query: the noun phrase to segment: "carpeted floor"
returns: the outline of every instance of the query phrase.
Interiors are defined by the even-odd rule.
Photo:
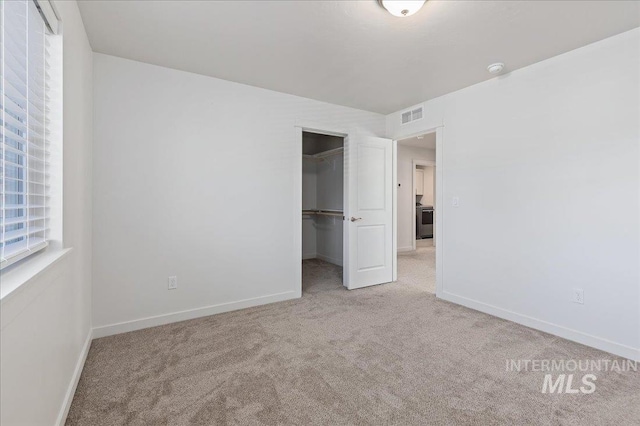
[[[435,262],[435,248],[432,244],[432,239],[426,240],[418,240],[416,243],[416,251],[398,253],[398,280],[402,282],[409,282],[424,289],[424,290],[434,294],[436,293]]]
[[[597,372],[596,391],[591,394],[541,394],[544,372],[506,372],[507,359],[616,359],[611,355],[437,299],[427,291],[427,282],[415,280],[417,268],[402,268],[415,260],[410,253],[399,258],[399,282],[347,292],[341,285],[341,269],[316,259],[304,263],[304,298],[94,340],[67,421],[68,425],[218,425],[232,424],[421,425],[557,425],[627,425],[640,423],[640,372]]]

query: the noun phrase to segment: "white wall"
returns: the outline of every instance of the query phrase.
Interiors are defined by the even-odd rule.
[[[421,204],[428,206],[433,206],[434,204],[435,178],[434,180],[435,174],[434,175],[435,169],[433,166],[423,166],[422,169],[424,170],[423,177],[423,181],[424,193],[421,199]]]
[[[52,425],[64,420],[90,342],[91,324],[91,213],[92,55],[76,3],[72,2],[55,2],[63,20],[63,40],[64,58],[63,62],[64,140],[63,165],[64,191],[63,202],[64,224],[63,237],[65,247],[73,248],[70,252],[17,290],[2,299],[0,359],[2,372],[0,398],[1,411],[0,423],[4,425]]]
[[[317,164],[315,160],[303,160],[302,165],[302,208],[311,210],[316,209],[317,203]],[[317,253],[317,240],[316,235],[315,220],[313,215],[306,215],[302,217],[302,259],[316,258]]]
[[[320,209],[343,210],[344,155],[340,154],[329,157],[321,162],[303,160],[302,189],[302,199],[303,209]],[[343,265],[343,219],[335,217],[305,215],[302,222],[302,236],[303,240],[302,249],[303,259],[318,258],[339,265]]]
[[[302,160],[302,209],[316,209],[317,205],[317,198],[318,174],[317,167],[318,163],[314,160]]]
[[[399,145],[398,144],[397,163],[398,182],[400,185],[398,188],[398,238],[397,242],[399,251],[405,251],[412,250],[412,246],[415,235],[413,231],[413,223],[416,219],[415,200],[416,197],[412,191],[413,167],[413,160],[418,160],[435,161],[435,150]]]
[[[640,29],[636,29],[425,103],[425,120],[401,127],[399,113],[387,116],[388,135],[398,139],[444,124],[442,172],[444,176],[443,283],[443,298],[513,320],[628,357],[640,358],[639,187]],[[584,289],[584,305],[571,303],[573,287]],[[451,207],[451,197],[460,196],[460,208]]]
[[[317,165],[317,180],[318,184],[317,191],[317,205],[320,209],[343,210],[344,198],[344,154],[338,154],[330,157]],[[316,216],[317,246],[317,257],[323,260],[339,265],[343,265],[343,219],[340,217],[330,216]]]
[[[95,333],[101,335],[263,303],[295,297],[300,291],[295,260],[297,253],[294,226],[294,190],[300,186],[294,180],[301,161],[296,149],[296,124],[313,122],[337,128],[374,135],[385,135],[385,116],[333,105],[207,77],[99,54],[94,54],[94,205],[93,298]],[[179,289],[171,291],[166,290],[169,275],[178,275]]]

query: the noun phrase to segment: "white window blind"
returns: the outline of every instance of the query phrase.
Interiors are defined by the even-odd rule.
[[[47,135],[47,28],[38,7],[32,0],[17,0],[0,2],[1,24],[1,83],[0,87],[1,119],[0,185],[1,189],[0,243],[1,269],[47,246],[49,219],[49,188],[48,167],[49,157]]]

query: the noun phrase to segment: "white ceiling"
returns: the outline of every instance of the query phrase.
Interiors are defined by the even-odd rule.
[[[487,64],[498,61],[505,62],[508,72],[633,28],[640,25],[640,1],[430,1],[416,14],[407,18],[394,18],[377,4],[376,0],[344,1],[148,1],[125,1],[80,1],[80,9],[91,44],[94,51],[238,82],[333,103],[381,113],[388,113],[488,79]]]
[[[421,139],[417,137],[410,138],[398,141],[399,146],[400,145],[414,147],[428,149],[436,149],[436,133],[425,134]]]

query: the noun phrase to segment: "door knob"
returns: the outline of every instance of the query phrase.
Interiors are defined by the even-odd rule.
[[[353,222],[360,220],[362,220],[362,218],[358,218],[352,217],[349,219]]]

